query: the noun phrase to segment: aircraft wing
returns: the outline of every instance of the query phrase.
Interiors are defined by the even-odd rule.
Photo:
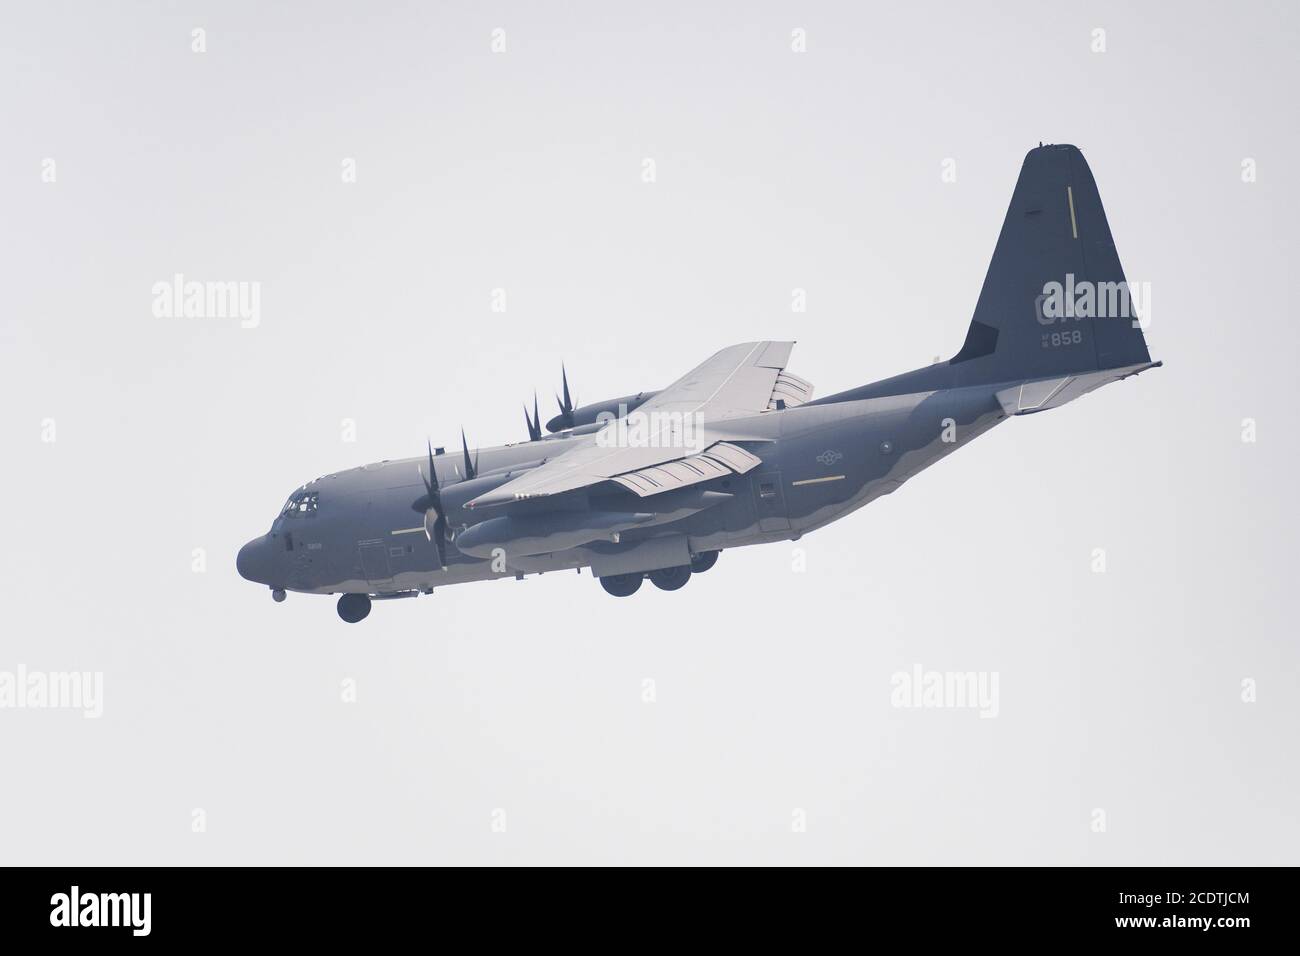
[[[801,404],[811,398],[812,386],[803,380],[784,372],[795,342],[762,341],[734,345],[720,351],[639,407],[638,411],[678,412],[702,415],[706,421],[718,421],[731,417],[752,415],[774,408],[779,398],[789,405]]]
[[[576,447],[471,502],[468,507],[490,506],[563,493],[612,479],[640,496],[656,494],[730,473],[745,473],[762,460],[727,440],[753,437],[729,426],[727,421],[752,416],[777,407],[777,401],[796,406],[811,397],[812,385],[783,371],[794,342],[762,341],[737,344],[721,350],[638,408],[631,419],[612,422]]]

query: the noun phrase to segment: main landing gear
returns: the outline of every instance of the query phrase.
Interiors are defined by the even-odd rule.
[[[702,573],[709,570],[716,564],[720,552],[716,550],[703,552],[696,555],[692,556],[690,567],[693,573]]]
[[[678,590],[688,582],[692,574],[692,568],[688,565],[652,570],[648,575],[652,583],[661,590],[670,591]]]
[[[606,576],[599,578],[600,584],[609,594],[619,597],[625,597],[634,594],[641,586],[644,574],[638,573]]]
[[[635,593],[641,586],[644,579],[648,577],[652,584],[664,591],[675,591],[684,586],[690,579],[693,573],[702,573],[710,569],[716,563],[719,551],[709,551],[693,556],[690,564],[660,569],[644,573],[639,572],[599,577],[600,584],[609,594],[619,597],[626,597]]]
[[[337,605],[337,611],[341,619],[348,623],[357,623],[364,619],[370,612],[372,603],[369,595],[357,593],[347,593],[340,596]]]

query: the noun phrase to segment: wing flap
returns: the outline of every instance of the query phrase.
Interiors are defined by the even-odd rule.
[[[705,454],[720,461],[736,474],[743,474],[761,464],[761,459],[743,448],[729,442],[719,442],[706,450]]]
[[[760,464],[761,460],[744,449],[727,442],[718,442],[702,453],[615,476],[611,480],[643,498],[732,474],[743,474]]]
[[[788,372],[783,371],[778,374],[767,406],[770,411],[778,407],[777,402],[782,401],[786,407],[793,407],[804,404],[811,400],[814,390],[814,386],[805,380]]]

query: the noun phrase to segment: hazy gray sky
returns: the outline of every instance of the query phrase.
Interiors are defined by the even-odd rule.
[[[0,314],[0,417],[6,454],[0,670],[102,672],[102,712],[0,708],[0,861],[12,863],[1296,863],[1300,846],[1295,586],[1296,320],[1284,288],[1297,262],[1296,8],[1293,4],[850,3],[98,4],[7,4],[0,14],[0,240],[8,302]],[[235,550],[267,527],[289,490],[315,475],[469,437],[482,445],[523,438],[521,402],[556,389],[562,360],[582,402],[663,386],[727,343],[761,338],[798,339],[791,370],[827,394],[949,356],[960,347],[1024,152],[1041,141],[1079,144],[1092,166],[1129,279],[1152,284],[1150,352],[1167,366],[1053,412],[1012,421],[860,513],[795,543],[732,551],[682,591],[610,599],[586,573],[477,584],[377,607],[362,626],[342,625],[330,599],[293,595],[282,605],[234,573]],[[890,677],[915,667],[999,674],[999,714],[892,707]],[[151,288],[174,277],[261,284],[259,322],[155,316]]]

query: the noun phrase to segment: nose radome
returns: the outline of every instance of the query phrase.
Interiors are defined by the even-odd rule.
[[[237,569],[239,574],[246,579],[261,584],[271,584],[272,559],[272,549],[268,539],[265,535],[247,542],[239,551],[237,557]]]

